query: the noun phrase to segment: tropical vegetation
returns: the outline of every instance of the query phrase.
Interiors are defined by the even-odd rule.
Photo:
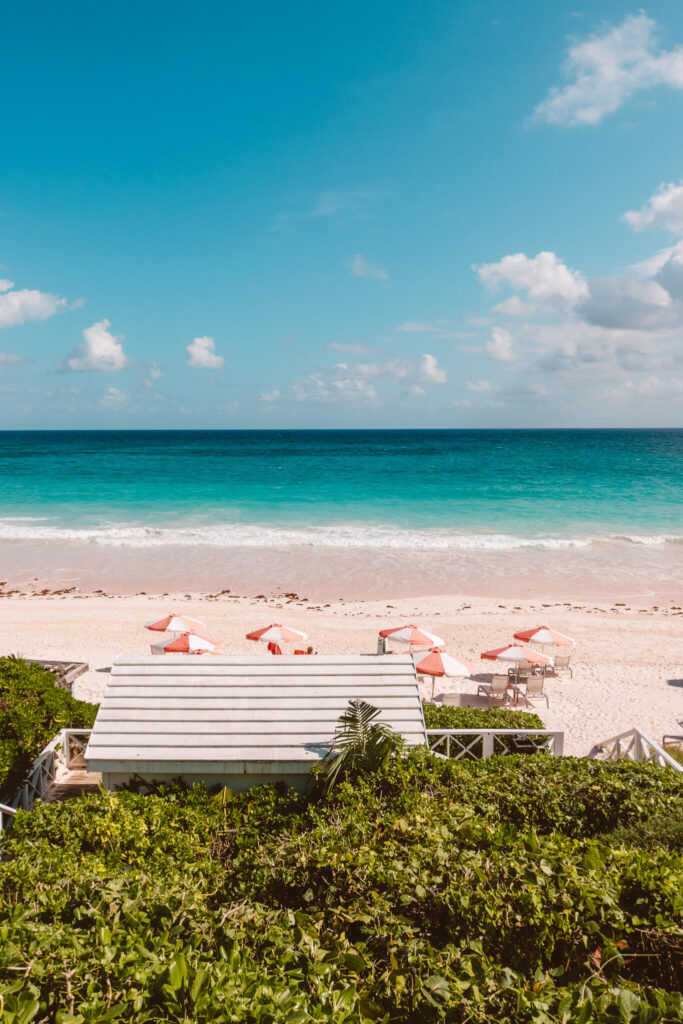
[[[341,778],[329,794],[298,795],[279,787],[261,787],[242,795],[158,787],[151,793],[107,792],[18,814],[0,862],[0,992],[3,1024],[89,1024],[100,1021],[283,1024],[359,1024],[378,1020],[386,1024],[572,1022],[671,1022],[683,1019],[678,970],[683,938],[681,833],[660,824],[682,819],[683,793],[679,774],[647,764],[602,763],[585,759],[511,756],[464,763],[435,758],[422,749],[394,751],[374,772]]]
[[[521,710],[500,707],[482,708],[477,707],[443,706],[425,703],[423,707],[425,722],[428,729],[481,729],[485,728],[502,729],[544,729],[543,720],[536,714]]]
[[[7,799],[14,791],[39,753],[62,728],[88,728],[92,726],[97,710],[96,705],[74,699],[69,693],[56,687],[54,676],[43,667],[14,657],[0,657],[0,801]]]

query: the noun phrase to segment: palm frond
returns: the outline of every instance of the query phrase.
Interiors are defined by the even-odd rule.
[[[332,750],[323,764],[324,792],[328,793],[342,778],[372,773],[378,770],[398,744],[399,739],[388,724],[375,721],[381,713],[378,708],[362,700],[350,700],[345,712],[340,716],[336,729]]]

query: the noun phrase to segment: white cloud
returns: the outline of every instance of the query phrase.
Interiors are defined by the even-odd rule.
[[[386,270],[381,264],[367,260],[362,254],[355,254],[349,265],[350,272],[353,276],[378,280],[388,280],[389,275]]]
[[[70,308],[74,308],[76,304],[69,305],[67,299],[51,294],[29,289],[12,291],[13,282],[6,280],[1,281],[0,296],[0,328],[17,326],[30,321],[42,321],[58,313],[66,311]]]
[[[342,378],[332,382],[332,388],[336,390],[337,395],[345,399],[352,399],[373,400],[377,398],[377,394],[375,388],[366,380],[358,378]]]
[[[284,398],[300,402],[309,401],[317,404],[347,401],[359,401],[376,400],[390,396],[394,398],[399,394],[425,394],[428,387],[445,383],[447,378],[446,372],[433,355],[426,353],[417,359],[399,358],[378,362],[349,363],[341,361],[328,370],[314,373],[303,380],[295,382]]]
[[[486,343],[485,348],[487,353],[491,358],[502,361],[512,361],[516,358],[512,348],[512,336],[510,332],[504,328],[498,327],[493,327],[491,340]]]
[[[0,279],[0,292],[4,292],[14,288],[14,282],[8,279]]]
[[[0,352],[0,365],[5,364],[20,363],[25,361],[24,357],[18,354]]]
[[[127,395],[115,387],[109,387],[106,393],[100,400],[100,405],[105,408],[111,410],[115,410],[124,406],[127,401]]]
[[[144,382],[146,387],[153,388],[156,382],[162,377],[164,372],[163,372],[154,361],[149,368],[147,376]]]
[[[433,354],[425,353],[420,356],[417,372],[418,379],[421,383],[438,384],[446,383],[447,379],[447,374],[445,369],[439,367],[437,359]]]
[[[460,407],[467,407],[472,405],[471,399],[465,398],[463,399],[453,400],[452,405]]]
[[[480,280],[491,289],[505,285],[520,292],[499,305],[494,312],[517,316],[517,321],[506,328],[491,325],[491,337],[478,350],[507,362],[518,358],[523,374],[562,374],[566,384],[597,401],[602,394],[610,398],[631,396],[634,407],[644,400],[675,402],[681,398],[678,388],[683,355],[683,240],[620,273],[588,279],[568,266],[551,251],[529,258],[521,252],[475,268]],[[672,232],[678,230],[678,186],[664,186],[637,214],[626,219],[638,229],[650,226],[669,227]],[[492,388],[513,401],[528,394],[543,395],[540,382],[521,379],[520,387]],[[488,390],[489,381],[469,381],[467,390]],[[630,387],[620,382],[625,376],[633,377]]]
[[[637,231],[642,231],[650,229],[664,229],[676,234],[683,234],[683,184],[663,183],[656,192],[646,202],[640,210],[626,212],[623,218]]]
[[[654,330],[671,328],[683,321],[683,307],[655,280],[644,281],[632,275],[625,274],[615,278],[597,277],[590,280],[589,296],[577,307],[580,314],[587,322],[601,327],[634,330]]]
[[[531,258],[522,253],[510,254],[498,262],[473,266],[481,281],[493,291],[504,284],[516,289],[526,291],[531,299],[541,302],[558,303],[556,302],[572,303],[586,295],[588,291],[585,279],[581,273],[570,268],[553,252],[544,251]]]
[[[663,248],[651,256],[632,265],[628,270],[640,277],[648,278],[655,277],[670,259],[677,257],[683,259],[683,240],[678,242],[673,246]]]
[[[663,380],[655,376],[651,376],[641,381],[636,387],[636,391],[640,394],[652,398],[670,398],[683,395],[683,379],[674,377]]]
[[[64,360],[60,364],[60,369],[64,371],[80,372],[85,371],[119,371],[126,367],[128,360],[122,348],[123,335],[115,336],[109,332],[110,322],[106,318],[83,330],[83,343],[79,346]]]
[[[496,389],[492,383],[487,380],[480,379],[476,382],[468,381],[466,383],[466,388],[468,391],[482,393],[489,393],[495,391]]]
[[[192,343],[188,344],[186,348],[188,355],[188,365],[195,368],[210,369],[218,369],[222,367],[224,363],[224,358],[215,353],[215,342],[213,338],[206,336],[195,338]]]
[[[276,401],[280,396],[280,392],[278,389],[274,389],[269,392],[260,394],[260,401],[266,403],[271,403]]]
[[[605,26],[603,30],[582,40],[574,40],[569,47],[564,67],[568,83],[551,89],[547,97],[535,108],[534,117],[537,121],[561,125],[596,125],[607,115],[616,111],[636,93],[660,85],[683,89],[683,47],[679,46],[669,52],[657,46],[657,24],[642,12],[627,17],[616,27]]]
[[[408,321],[401,324],[396,327],[397,331],[409,333],[413,333],[434,332],[440,329],[430,324],[425,323]]]
[[[502,315],[514,317],[519,317],[533,314],[535,310],[532,304],[525,303],[516,295],[514,295],[493,307],[491,312],[498,315]]]
[[[679,252],[675,251],[659,270],[655,276],[656,282],[664,288],[673,299],[683,302],[683,252]]]

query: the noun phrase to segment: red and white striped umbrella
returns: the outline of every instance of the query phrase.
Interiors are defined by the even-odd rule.
[[[219,646],[218,642],[190,632],[185,632],[178,638],[168,641],[158,643],[154,645],[154,649],[166,653],[183,653],[187,654],[210,653],[216,653]]]
[[[434,647],[425,655],[421,654],[415,655],[415,668],[418,675],[429,675],[433,676],[432,685],[432,699],[434,695],[435,677],[469,677],[477,671],[476,667],[467,662],[448,654],[439,647]]]
[[[436,677],[469,677],[477,671],[476,667],[469,663],[453,656],[444,651],[439,647],[434,647],[424,656],[420,654],[416,655],[416,662],[415,666],[417,674],[427,674]]]
[[[387,638],[414,646],[439,647],[443,646],[443,640],[435,635],[412,624],[399,627],[395,627],[378,631],[380,637]]]
[[[547,627],[543,626],[520,632],[514,634],[514,638],[528,643],[534,643],[544,645],[552,645],[558,647],[575,646],[575,641],[562,633],[558,632]]]
[[[280,624],[271,624],[271,625],[247,634],[246,638],[250,640],[268,642],[279,644],[283,642],[302,642],[307,640],[307,634],[302,631],[289,628]]]
[[[508,645],[502,648],[482,653],[480,658],[494,661],[498,660],[511,662],[519,664],[525,661],[530,664],[547,665],[551,665],[551,659],[545,655],[535,651],[530,648],[519,645]]]
[[[171,613],[160,620],[147,623],[145,627],[152,631],[182,633],[205,629],[206,627],[202,621]]]

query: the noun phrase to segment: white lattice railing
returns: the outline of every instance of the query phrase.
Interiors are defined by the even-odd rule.
[[[8,805],[0,804],[0,833],[9,825],[17,810],[30,810],[36,799],[43,798],[46,792],[55,779],[58,767],[79,768],[85,765],[83,755],[91,729],[65,729],[60,731],[40,753],[33,763],[27,775],[10,800]]]
[[[427,729],[428,745],[431,751],[446,757],[456,759],[476,759],[512,753],[532,753],[544,751],[556,756],[561,756],[563,752],[564,733],[560,731],[537,729],[471,729]]]
[[[597,745],[596,750],[597,754],[603,755],[606,760],[614,761],[622,759],[634,761],[642,761],[670,767],[679,772],[683,772],[683,767],[664,749],[639,728],[635,728],[604,741]]]

